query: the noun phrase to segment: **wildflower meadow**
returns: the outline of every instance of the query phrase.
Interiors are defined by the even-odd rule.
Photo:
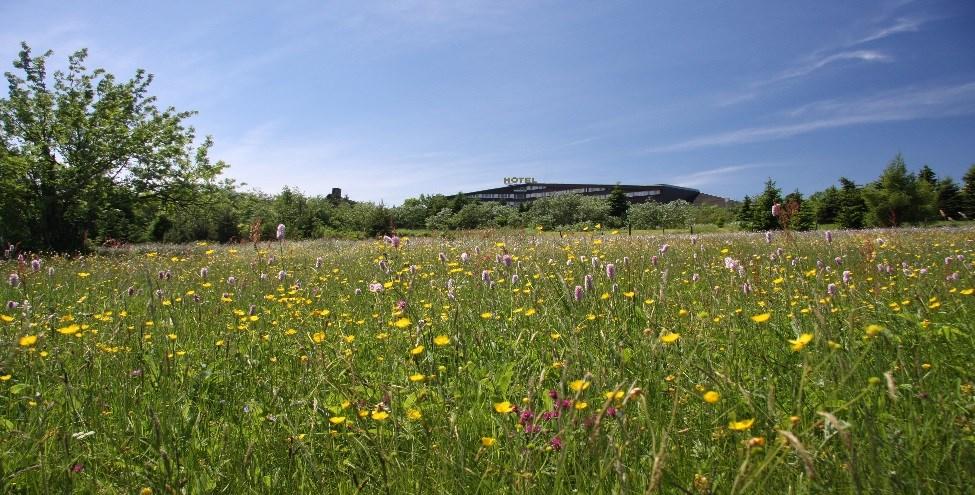
[[[229,245],[142,245],[75,257],[8,252],[0,268],[0,493],[539,493],[962,493],[975,485],[975,229],[933,229],[691,235],[633,235],[605,229],[559,234],[542,231],[483,231],[447,239],[391,237],[372,241],[290,241],[281,225],[272,241]]]

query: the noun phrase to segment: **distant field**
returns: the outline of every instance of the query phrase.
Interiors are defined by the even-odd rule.
[[[379,241],[276,242],[253,245],[138,246],[110,255],[1,262],[0,313],[0,492],[9,493],[580,493],[961,493],[975,487],[975,229],[921,229],[896,231],[836,232],[830,243],[821,232],[798,234],[625,235],[626,231],[476,234],[446,240],[405,238],[398,247]]]

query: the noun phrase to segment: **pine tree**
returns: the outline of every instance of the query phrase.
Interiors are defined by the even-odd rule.
[[[963,177],[962,196],[962,202],[964,210],[964,214],[970,219],[975,219],[975,165],[973,163]]]
[[[963,196],[957,184],[952,178],[947,177],[938,181],[937,190],[937,207],[939,211],[944,217],[957,220],[961,218],[958,213],[964,209]]]
[[[863,197],[868,207],[868,211],[873,223],[880,226],[896,226],[906,223],[914,223],[927,221],[932,217],[935,205],[934,189],[927,181],[918,179],[915,175],[909,172],[902,157],[899,153],[889,164],[878,179],[863,190]]]
[[[774,230],[782,228],[778,219],[772,215],[772,206],[777,203],[782,204],[781,191],[776,186],[775,182],[770,178],[765,182],[765,188],[762,194],[755,199],[752,209],[752,230]]]
[[[937,184],[937,177],[933,170],[927,165],[923,165],[921,169],[918,174],[918,179],[927,182],[929,185],[934,186]]]
[[[629,205],[629,201],[621,187],[617,184],[612,190],[607,199],[610,207],[610,215],[616,218],[621,222],[625,220]]]
[[[815,218],[814,207],[812,201],[804,200],[800,192],[797,190],[785,197],[783,208],[784,214],[787,221],[787,227],[792,230],[801,231],[811,230],[815,224]]]
[[[752,230],[751,222],[752,214],[751,210],[752,208],[752,201],[750,197],[746,195],[739,207],[736,218],[740,228],[744,230]]]
[[[859,229],[864,227],[865,219],[866,206],[862,197],[861,189],[852,180],[842,177],[839,180],[841,184],[840,193],[840,207],[835,219],[843,229]]]

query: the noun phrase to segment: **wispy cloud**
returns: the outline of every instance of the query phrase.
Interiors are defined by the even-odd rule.
[[[785,80],[804,76],[829,65],[836,62],[847,61],[878,62],[889,62],[894,59],[889,55],[878,51],[870,50],[856,50],[854,51],[847,51],[817,58],[804,65],[787,70],[775,77],[759,85],[765,85]]]
[[[713,184],[725,180],[730,176],[738,175],[741,172],[752,169],[769,167],[770,164],[756,163],[745,164],[725,166],[673,177],[668,182],[672,183],[679,186],[694,188]]]
[[[889,63],[894,61],[894,57],[887,53],[873,49],[858,49],[859,46],[883,39],[900,33],[915,32],[919,31],[921,26],[930,19],[917,17],[901,17],[856,39],[831,48],[821,49],[805,57],[794,66],[784,70],[773,76],[752,82],[742,91],[729,95],[723,95],[718,102],[718,106],[727,106],[754,99],[761,94],[761,89],[790,80],[807,76],[836,63],[848,61],[870,63]]]
[[[879,29],[849,44],[849,46],[854,46],[879,40],[896,34],[908,32],[915,32],[919,30],[921,25],[927,21],[927,19],[917,18],[898,18],[892,24]]]
[[[856,125],[975,114],[975,81],[963,84],[922,89],[904,88],[869,98],[836,100],[824,100],[795,109],[786,114],[798,120],[764,126],[750,127],[698,137],[672,144],[649,148],[646,152],[653,153],[684,151],[717,146],[724,146],[774,140],[832,128]]]

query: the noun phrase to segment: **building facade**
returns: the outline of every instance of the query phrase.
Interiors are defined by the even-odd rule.
[[[563,184],[529,182],[525,183],[511,184],[505,186],[466,193],[467,197],[484,201],[498,202],[509,205],[516,205],[542,198],[568,194],[576,194],[606,198],[617,185],[593,184]],[[649,185],[624,185],[619,186],[631,203],[638,203],[653,201],[664,203],[681,200],[697,204],[713,204],[721,206],[729,204],[727,199],[702,193],[695,189],[663,184]]]

